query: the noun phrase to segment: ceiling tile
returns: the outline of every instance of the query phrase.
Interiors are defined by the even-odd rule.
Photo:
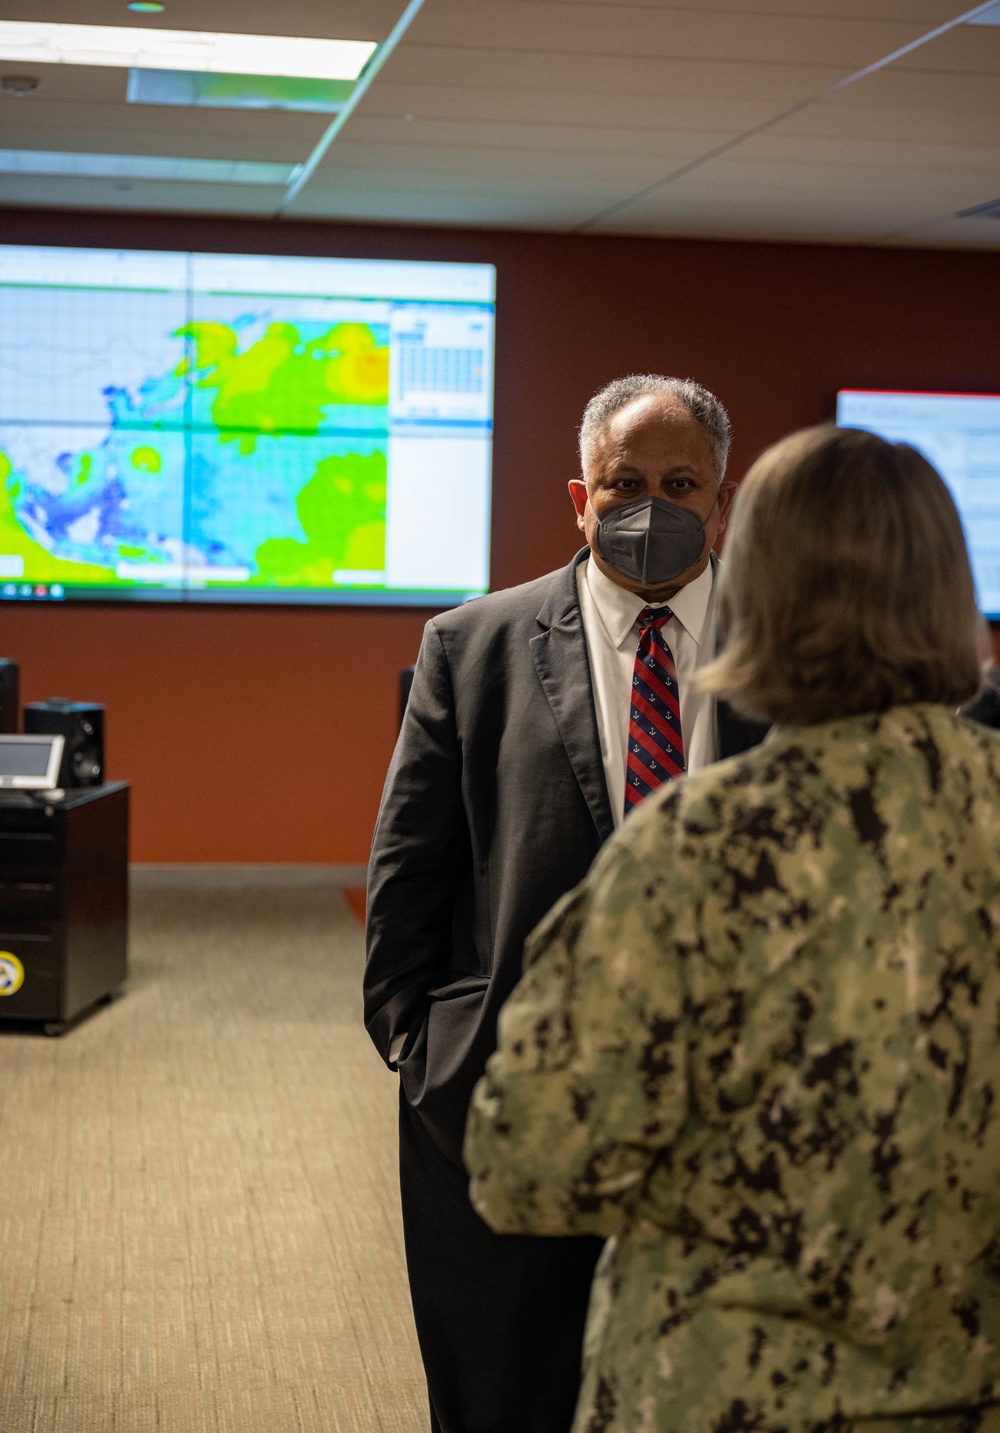
[[[289,218],[309,219],[322,218],[380,221],[395,224],[434,224],[551,230],[572,230],[584,219],[590,202],[587,195],[554,196],[550,193],[538,194],[480,192],[464,187],[458,192],[422,187],[411,191],[395,188],[374,194],[347,186],[328,193],[305,191]]]
[[[747,142],[740,150],[739,164],[741,168],[771,162],[778,166],[805,166],[818,171],[850,169],[858,173],[873,172],[892,189],[920,183],[919,175],[939,170],[974,175],[996,175],[1000,186],[1000,145],[972,145],[937,143],[915,138],[854,138],[848,145],[838,138],[794,135],[776,129]],[[708,174],[715,166],[714,160],[704,171]]]
[[[819,18],[829,20],[849,19],[858,20],[897,20],[932,26],[945,22],[961,12],[962,7],[953,0],[698,0],[685,6],[670,5],[671,12],[686,9],[706,12]],[[668,7],[655,0],[604,0],[579,0],[580,4],[619,9],[643,9],[660,12]],[[523,0],[523,3],[536,3],[536,0]]]
[[[680,237],[768,242],[828,242],[848,244],[870,244],[880,242],[888,227],[877,219],[842,214],[832,218],[827,207],[802,195],[764,196],[746,195],[740,197],[738,217],[732,197],[717,192],[694,189],[683,196],[674,196],[671,203],[651,203],[631,212],[627,224],[617,219],[594,227],[586,232],[639,236],[668,235]]]
[[[60,65],[44,65],[22,66],[12,62],[0,62],[0,73],[26,70],[39,80],[39,87],[29,95],[14,97],[0,92],[0,106],[12,105],[30,115],[38,106],[54,102],[100,103],[121,105],[125,103],[128,72],[122,69]]]
[[[961,248],[995,250],[1000,246],[1000,239],[996,231],[1000,224],[997,220],[959,220],[950,215],[937,221],[901,230],[894,234],[892,243],[905,246]]]
[[[667,129],[639,129],[476,121],[468,119],[426,119],[415,117],[409,122],[369,115],[357,117],[337,151],[342,153],[345,145],[366,144],[383,151],[400,146],[453,154],[459,150],[473,149],[485,155],[505,153],[522,154],[526,158],[548,154],[559,162],[567,155],[587,154],[595,169],[619,164],[623,157],[653,158],[668,169],[706,151],[736,130],[708,130],[678,126]],[[331,150],[330,163],[336,165],[336,157]]]
[[[959,26],[895,63],[903,71],[931,71],[943,74],[968,76],[977,75],[1000,76],[1000,26]]]
[[[981,199],[982,180],[978,176],[944,170],[897,171],[893,183],[884,171],[845,163],[840,168],[820,169],[810,163],[786,163],[745,157],[741,163],[719,161],[639,202],[611,220],[594,225],[595,232],[645,233],[650,231],[717,233],[723,236],[787,239],[799,235],[817,240],[825,235],[839,242],[867,242],[889,238],[894,232],[938,220]]]
[[[577,55],[651,57],[748,63],[823,64],[855,70],[918,38],[929,27],[914,21],[709,11],[702,8],[687,8],[561,3],[556,0],[453,0],[449,3],[430,3],[419,13],[408,34],[412,44]]]
[[[953,211],[1000,195],[1000,27],[963,27],[921,47],[892,66],[831,95],[828,87],[969,8],[959,0],[616,0],[429,0],[293,207],[293,216],[573,229],[653,186],[653,192],[598,226],[618,232],[1000,248],[1000,221],[954,221]],[[306,158],[326,126],[325,116],[125,106],[122,71],[36,65],[42,87],[23,101],[0,95],[0,130],[8,147],[295,163]],[[168,27],[382,39],[400,15],[405,0],[271,0],[170,0]],[[3,176],[0,203],[211,213],[273,213],[278,195],[248,186],[135,181],[123,189],[115,181]],[[122,0],[90,0],[86,17],[95,23],[126,23]],[[79,21],[79,0],[50,0],[44,18]],[[32,19],[38,0],[7,0],[5,18]],[[676,169],[690,171],[658,188]]]
[[[436,120],[507,121],[526,124],[546,124],[558,127],[602,128],[609,131],[631,128],[657,130],[697,128],[705,132],[736,132],[754,126],[774,113],[774,102],[740,100],[721,95],[643,94],[586,90],[576,92],[543,88],[513,90],[506,87],[400,84],[386,81],[373,86],[357,109],[358,119],[371,116]]]
[[[136,212],[165,211],[248,214],[266,214],[274,211],[277,192],[273,186],[261,187],[240,184],[228,185],[163,181],[120,181],[100,179],[49,178],[40,176],[0,175],[0,204],[23,206],[64,206],[76,208],[125,209]]]
[[[661,96],[760,101],[783,105],[805,99],[843,78],[845,71],[820,55],[813,64],[786,64],[678,60],[636,56],[561,55],[500,50],[453,49],[406,43],[395,52],[383,72],[389,84],[502,88],[514,95],[523,90],[540,90],[552,93]]]
[[[888,140],[908,139],[976,146],[1000,143],[1000,82],[991,78],[975,76],[956,84],[950,77],[889,69],[803,110],[778,124],[776,133],[835,138],[850,143],[868,138]]]
[[[167,12],[161,15],[141,16],[128,13],[123,0],[87,0],[85,23],[105,25],[135,25],[149,28],[207,30],[234,33],[315,36],[321,38],[366,39],[383,40],[402,12],[405,0],[324,0],[321,6],[310,0],[210,0],[169,0]],[[32,21],[43,17],[48,22],[82,23],[80,0],[46,0],[42,16],[37,0],[5,0],[3,19]]]
[[[30,108],[18,101],[0,100],[0,130],[5,145],[29,148],[183,155],[237,159],[302,160],[310,153],[325,126],[324,117],[283,112],[277,114],[249,111],[213,111],[209,122],[205,111],[194,108],[132,109],[124,117],[121,109],[111,105],[71,103]]]
[[[624,149],[612,157],[580,151],[523,150],[508,148],[482,149],[469,142],[462,144],[457,130],[451,146],[389,143],[366,144],[351,137],[336,146],[337,154],[318,173],[331,176],[358,169],[375,178],[382,173],[410,174],[417,181],[423,175],[444,174],[454,178],[464,174],[470,181],[494,183],[502,179],[525,183],[547,176],[600,183],[607,178],[621,194],[655,181],[664,170],[684,163],[705,148],[692,137],[679,136],[675,147],[661,155],[650,155]]]

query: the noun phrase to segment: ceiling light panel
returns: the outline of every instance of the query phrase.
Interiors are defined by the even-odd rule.
[[[244,75],[164,70],[146,70],[134,68],[129,71],[127,97],[128,103],[223,108],[273,110],[277,109],[324,113],[338,113],[355,88],[355,83],[347,81],[304,79],[299,77]]]
[[[376,48],[375,42],[172,30],[15,21],[0,21],[0,59],[11,62],[63,64],[338,80],[356,80]]]
[[[120,179],[125,180],[163,180],[284,186],[295,173],[297,166],[257,161],[235,161],[154,156],[121,155],[25,150],[0,149],[0,174],[12,174]]]

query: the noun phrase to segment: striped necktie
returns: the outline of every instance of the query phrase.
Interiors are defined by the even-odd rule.
[[[685,765],[676,670],[673,656],[660,630],[673,614],[668,607],[653,609],[646,607],[639,613],[640,636],[634,664],[631,695],[624,814],[628,814],[640,801],[665,782],[684,773]]]

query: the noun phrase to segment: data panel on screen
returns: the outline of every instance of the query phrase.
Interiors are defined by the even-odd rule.
[[[904,442],[918,449],[939,471],[949,487],[963,522],[981,610],[990,618],[1000,619],[1000,395],[844,390],[838,394],[837,421],[840,426],[865,429],[893,441]]]
[[[455,604],[487,590],[492,438],[495,270],[490,265],[0,246],[0,597],[12,600],[93,599],[164,601]]]

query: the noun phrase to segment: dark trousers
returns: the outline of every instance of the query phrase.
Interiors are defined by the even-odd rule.
[[[400,1101],[400,1169],[405,1252],[416,1327],[428,1384],[432,1433],[569,1433],[579,1389],[582,1340],[592,1278],[603,1241],[592,1237],[557,1238],[494,1234],[475,1212],[468,1198],[468,1176],[441,1153],[404,1097]]]

